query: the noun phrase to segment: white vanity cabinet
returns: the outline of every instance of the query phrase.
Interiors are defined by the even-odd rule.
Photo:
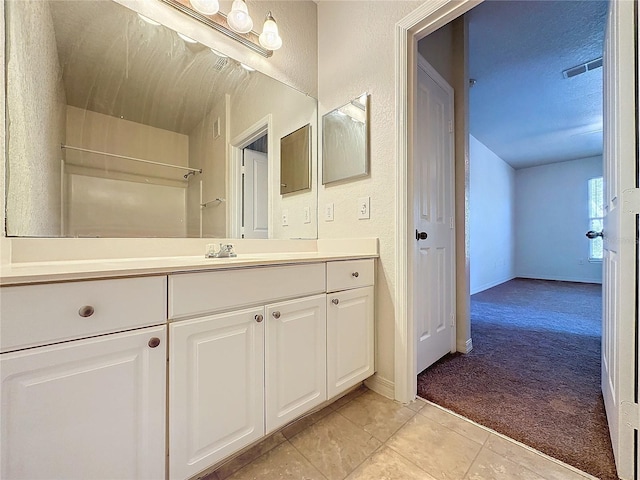
[[[1,406],[1,479],[63,478],[68,479],[157,479],[165,476],[166,340],[166,314],[162,304],[166,294],[166,277],[155,278],[71,283],[65,284],[8,287],[0,289],[2,304],[2,331],[9,333],[2,346],[8,349],[31,343],[35,336],[41,344],[49,341],[39,331],[29,339],[26,333],[40,322],[52,341],[77,336],[71,325],[78,321],[80,333],[90,330],[101,333],[124,324],[132,328],[149,323],[160,323],[160,325],[13,351],[0,355]],[[41,295],[21,304],[17,303],[35,292]],[[121,299],[124,303],[112,305],[109,297]],[[137,294],[149,295],[144,303]],[[90,307],[96,312],[90,316],[86,307]]]
[[[170,324],[169,401],[169,423],[170,479],[187,479],[264,435],[264,307],[259,307],[176,322]]]
[[[266,433],[270,433],[285,425],[327,399],[326,378],[326,307],[325,294],[270,305],[266,309],[266,379]]]
[[[185,480],[210,467],[224,458],[297,417],[326,400],[326,298],[325,263],[291,265],[169,275],[170,352],[169,357],[169,424],[170,480]]]
[[[328,398],[334,397],[374,374],[374,345],[375,341],[374,314],[374,259],[336,262],[327,262],[327,380]]]

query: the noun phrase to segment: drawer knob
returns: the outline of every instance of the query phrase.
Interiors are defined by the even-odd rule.
[[[159,338],[157,337],[153,337],[149,340],[148,345],[151,348],[155,348],[159,346],[161,342]]]
[[[358,278],[359,276],[359,272],[355,271],[357,272],[353,272],[352,275],[353,277]]]
[[[281,315],[282,314],[278,311],[274,311],[272,314],[272,315],[274,318],[279,319]]]
[[[78,312],[79,316],[84,317],[89,317],[93,315],[95,311],[94,307],[87,305],[82,307],[81,307]]]
[[[262,314],[258,314],[256,315],[255,316],[255,321],[259,323],[263,321],[263,316]]]
[[[334,305],[338,305],[339,303],[339,299],[335,298],[333,300],[332,298],[332,302]]]

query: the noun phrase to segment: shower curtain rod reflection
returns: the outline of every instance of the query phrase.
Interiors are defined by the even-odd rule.
[[[193,175],[197,173],[201,174],[203,169],[198,169],[182,166],[169,164],[143,159],[99,151],[93,150],[61,144],[61,149],[71,150],[100,155],[128,160],[165,167],[183,170],[187,170],[189,172],[183,176],[186,180],[189,175]]]

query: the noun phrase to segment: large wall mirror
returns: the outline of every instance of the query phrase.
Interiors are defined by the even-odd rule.
[[[224,54],[136,13],[134,1],[130,8],[112,0],[10,0],[5,3],[7,80],[6,236],[55,237],[192,237],[317,238],[317,192],[316,183],[317,100],[257,71],[251,71]],[[311,188],[298,194],[280,196],[280,139],[308,124],[312,125]],[[282,210],[288,211],[288,225],[282,227]]]

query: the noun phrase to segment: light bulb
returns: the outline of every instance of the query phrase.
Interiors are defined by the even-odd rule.
[[[227,22],[230,28],[236,32],[244,34],[250,32],[253,27],[253,22],[248,13],[248,9],[244,0],[233,0],[232,9],[227,18]]]
[[[194,9],[199,12],[206,15],[215,15],[219,10],[219,0],[189,0]]]
[[[277,25],[273,17],[270,12],[268,12],[266,18],[263,28],[263,32],[260,34],[259,39],[260,44],[265,48],[269,50],[275,50],[279,49],[282,45],[282,40],[279,34]]]
[[[189,43],[194,43],[192,44],[198,43],[196,40],[183,34],[179,32],[176,32],[178,36],[186,42]]]
[[[143,20],[145,22],[151,25],[156,26],[160,26],[161,24],[145,16],[138,13],[139,18]]]

